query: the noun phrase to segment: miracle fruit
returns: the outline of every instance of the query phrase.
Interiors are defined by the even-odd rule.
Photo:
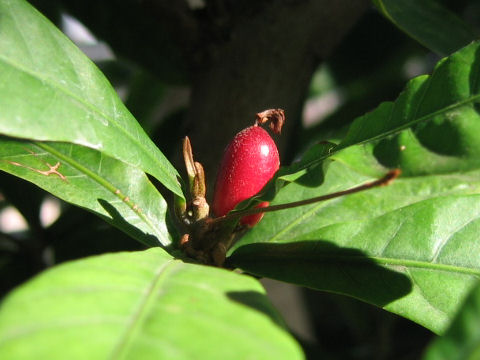
[[[268,202],[262,202],[255,207],[231,213],[238,203],[255,195],[272,179],[280,164],[277,147],[267,131],[258,125],[267,123],[273,132],[279,134],[285,119],[284,111],[280,109],[269,109],[257,114],[254,125],[243,130],[236,135],[226,149],[218,172],[211,210],[206,198],[205,174],[202,165],[194,159],[189,137],[185,137],[183,143],[183,153],[188,179],[185,197],[175,196],[175,212],[185,231],[178,245],[183,253],[201,263],[218,266],[225,266],[227,252],[246,227],[254,227],[261,219],[264,212],[278,211],[319,202],[355,193],[376,187],[388,185],[400,175],[400,169],[392,169],[382,178],[345,190],[308,199],[270,206]]]
[[[279,168],[280,163],[278,151],[275,143],[266,130],[256,124],[243,130],[236,135],[227,147],[220,165],[215,187],[212,208],[213,211],[216,216],[222,216],[234,209],[237,204],[257,194],[274,175]],[[261,220],[263,213],[242,217],[240,221],[243,224],[251,227],[255,225]],[[256,207],[264,207],[268,206],[268,202],[262,202]]]

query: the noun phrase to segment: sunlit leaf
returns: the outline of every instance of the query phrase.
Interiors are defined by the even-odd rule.
[[[20,138],[41,141],[61,141],[89,147],[144,171],[154,176],[173,192],[183,196],[177,180],[177,172],[146,134],[121,101],[114,90],[103,75],[86,56],[44,17],[23,0],[1,0],[0,5],[0,74],[0,134]]]
[[[0,169],[27,180],[33,183],[64,200],[94,212],[138,240],[148,245],[169,245],[171,241],[165,222],[167,206],[164,199],[141,170],[109,157],[98,151],[72,144],[64,143],[36,143],[0,138]]]
[[[466,300],[451,326],[443,337],[439,337],[431,343],[423,359],[426,360],[461,360],[470,359],[472,360],[480,358],[480,286],[477,284]]]
[[[303,358],[300,348],[284,328],[282,320],[270,304],[261,285],[253,278],[221,269],[190,264],[175,260],[158,247],[142,252],[113,254],[87,258],[58,266],[43,273],[17,289],[4,300],[0,308],[0,359],[104,359],[108,358],[123,359],[294,359]]]
[[[480,274],[480,246],[477,239],[480,228],[480,119],[478,103],[480,99],[480,43],[474,43],[440,62],[431,76],[423,76],[410,81],[405,90],[394,103],[385,103],[354,122],[345,138],[338,146],[321,145],[312,149],[300,163],[284,170],[280,176],[294,182],[280,189],[272,204],[288,203],[350,188],[384,175],[390,168],[400,168],[403,176],[391,185],[320,203],[266,214],[262,222],[237,243],[230,260],[234,264],[257,275],[271,277],[311,287],[354,296],[413,320],[438,333],[445,331],[464,298]]]

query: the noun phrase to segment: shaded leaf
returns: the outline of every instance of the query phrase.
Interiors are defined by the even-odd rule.
[[[351,188],[383,175],[391,168],[401,168],[403,175],[391,185],[320,203],[266,214],[262,222],[237,243],[230,258],[231,263],[260,276],[266,276],[315,288],[354,296],[413,320],[438,333],[445,331],[464,298],[480,274],[480,248],[476,240],[480,227],[480,137],[480,115],[477,103],[480,98],[480,45],[476,43],[441,61],[432,75],[413,79],[395,103],[385,103],[354,122],[344,140],[336,147],[317,146],[299,163],[292,167],[296,172],[291,173],[285,168],[279,177],[294,181],[279,191],[272,204],[288,203]]]
[[[173,259],[161,249],[153,248],[143,252],[122,253],[92,257],[58,266],[41,274],[9,295],[4,301],[0,309],[0,358],[96,359],[115,358],[138,359],[190,359],[195,358],[218,359],[297,359],[302,357],[299,347],[283,328],[283,323],[268,301],[261,285],[252,278],[221,269],[184,263]]]
[[[425,360],[459,360],[470,359],[472,360],[480,358],[480,286],[477,284],[469,295],[452,324],[444,336],[438,338],[432,342],[423,358]]]
[[[455,14],[435,0],[424,0],[420,1],[412,0],[405,0],[401,1],[391,0],[372,0],[379,11],[388,19],[399,28],[413,38],[431,50],[442,56],[449,55],[474,40],[478,38],[473,31],[473,29]]]
[[[153,246],[160,244],[166,246],[172,242],[166,227],[165,220],[167,208],[165,201],[146,176],[141,170],[109,157],[100,152],[85,147],[64,143],[34,143],[13,140],[6,138],[0,138],[0,169],[32,182],[49,192],[64,200],[87,209],[96,213],[114,225],[138,240],[148,245]]]
[[[140,169],[154,176],[169,189],[179,195],[183,196],[176,178],[177,172],[146,134],[121,101],[114,90],[103,75],[85,55],[45,18],[23,0],[1,0],[0,5],[1,26],[0,31],[0,71],[2,78],[0,85],[0,133],[9,136],[40,141],[55,141],[68,142],[92,148]]]
[[[48,240],[53,251],[54,255],[55,265],[70,260],[79,259],[88,256],[103,254],[109,252],[145,250],[145,246],[141,243],[136,241],[132,241],[132,237],[109,225],[101,218],[76,206],[64,206],[59,218],[50,226],[45,229],[45,236]]]

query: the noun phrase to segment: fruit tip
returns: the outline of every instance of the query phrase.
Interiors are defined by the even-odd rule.
[[[282,109],[268,109],[256,114],[255,125],[264,124],[270,121],[269,128],[276,134],[281,134],[281,130],[284,124],[286,119],[285,115],[285,111]]]

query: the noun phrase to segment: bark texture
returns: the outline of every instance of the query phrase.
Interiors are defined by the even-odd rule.
[[[261,6],[253,6],[255,11],[247,11],[237,15],[230,28],[228,40],[215,45],[212,57],[206,66],[197,70],[193,79],[191,102],[187,120],[187,130],[192,142],[196,157],[205,166],[210,193],[212,193],[217,165],[221,158],[223,150],[235,133],[254,123],[256,113],[268,108],[284,108],[287,120],[281,136],[275,136],[281,155],[281,159],[285,157],[284,151],[295,126],[300,119],[302,107],[313,73],[322,60],[326,58],[368,6],[369,1],[347,0],[338,0],[334,1],[322,0],[306,1],[268,1]]]

